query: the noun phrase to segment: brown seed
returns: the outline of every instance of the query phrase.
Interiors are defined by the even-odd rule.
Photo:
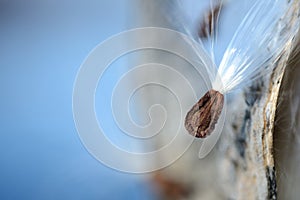
[[[219,92],[212,89],[211,89],[195,104],[187,114],[185,120],[185,127],[188,132],[192,135],[199,138],[205,138],[206,136],[211,134],[211,133],[214,129],[217,122],[222,111],[223,106],[224,102],[224,95]]]

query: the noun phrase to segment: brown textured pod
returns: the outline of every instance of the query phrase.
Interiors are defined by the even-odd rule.
[[[218,121],[220,114],[221,114],[224,102],[224,95],[219,92],[215,90],[211,89],[195,104],[187,114],[185,120],[185,127],[190,134],[196,137],[200,138],[204,138],[208,135],[210,135],[213,130],[214,130],[215,126]]]

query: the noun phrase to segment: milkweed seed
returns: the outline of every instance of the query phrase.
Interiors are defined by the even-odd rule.
[[[192,135],[198,138],[204,138],[208,135],[210,135],[213,130],[214,130],[215,126],[218,121],[220,115],[223,108],[224,100],[224,95],[219,92],[215,90],[211,89],[195,104],[187,114],[185,120],[185,127],[188,132]]]

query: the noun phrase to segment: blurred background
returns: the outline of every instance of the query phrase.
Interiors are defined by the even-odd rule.
[[[0,104],[0,199],[153,199],[146,182],[142,176],[123,173],[111,169],[101,164],[89,154],[81,143],[74,125],[72,111],[72,95],[75,78],[81,64],[91,50],[98,44],[113,35],[128,29],[129,7],[135,5],[126,0],[100,1],[92,0],[88,1],[54,0],[30,0],[26,1],[18,0],[0,0],[0,89],[1,93]]]

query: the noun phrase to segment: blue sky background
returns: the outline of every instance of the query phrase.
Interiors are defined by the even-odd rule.
[[[128,1],[122,0],[103,1],[93,0],[88,1],[56,0],[29,0],[25,1],[19,0],[12,1],[6,0],[0,0],[0,7],[0,157],[0,199],[145,199],[150,198],[148,188],[141,176],[121,173],[110,169],[102,165],[87,152],[80,141],[74,125],[72,113],[72,96],[73,84],[80,65],[89,52],[99,43],[109,37],[126,29],[126,16]]]

